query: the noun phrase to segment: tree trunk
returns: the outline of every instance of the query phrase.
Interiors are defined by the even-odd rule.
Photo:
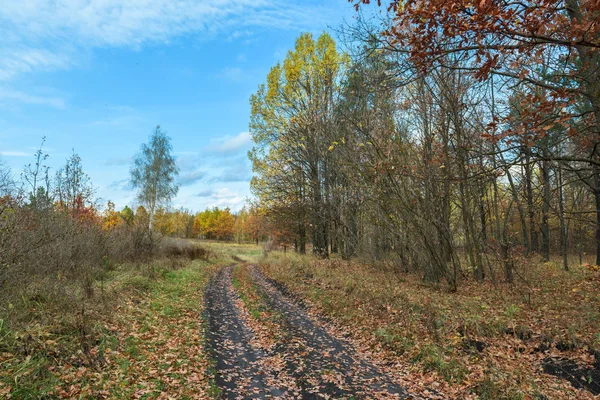
[[[507,176],[511,190],[513,201],[516,205],[517,210],[518,214],[521,224],[521,233],[523,242],[526,249],[530,247],[529,240],[529,236],[527,230],[527,226],[524,212],[523,211],[516,186],[515,186],[513,178],[509,168],[507,168],[506,171]],[[502,234],[502,240],[504,240],[504,234]],[[508,216],[504,217],[508,219]]]
[[[530,238],[528,252],[538,252],[538,234],[535,219],[535,211],[533,201],[532,174],[531,151],[529,147],[525,146],[525,156],[526,160],[525,167],[525,185],[526,195],[527,211],[529,223],[529,232]]]
[[[483,182],[479,184],[480,195],[479,198],[479,214],[480,218],[481,238],[482,248],[483,252],[487,252],[488,241],[487,234],[487,221],[485,208],[485,204],[486,190],[485,185]]]
[[[563,184],[562,173],[562,169],[560,164],[557,169],[557,180],[559,200],[559,216],[561,236],[561,250],[563,258],[563,267],[567,272],[569,269],[568,265],[567,242],[567,233],[565,221],[564,207]]]
[[[541,231],[542,235],[541,253],[544,261],[550,261],[550,243],[549,220],[550,203],[551,199],[550,176],[550,171],[549,162],[546,158],[546,153],[544,159],[542,162],[542,168],[541,175],[543,188],[542,189],[543,194],[542,209]]]
[[[300,228],[299,232],[299,236],[298,240],[299,244],[298,248],[300,254],[306,254],[306,228],[302,225]]]
[[[579,71],[585,90],[584,92],[588,100],[596,123],[595,130],[596,139],[591,156],[594,160],[598,161],[597,146],[600,139],[600,57],[595,49],[583,46],[577,45],[575,47],[581,59],[581,70]],[[596,265],[600,265],[600,171],[597,164],[592,163],[595,202],[596,204]],[[581,0],[565,0],[567,12],[571,20],[575,23],[580,23],[583,19],[581,7]]]
[[[594,163],[593,168],[594,187],[595,187],[594,193],[596,209],[595,214],[596,212],[596,262],[595,260],[596,265],[600,265],[600,168]]]

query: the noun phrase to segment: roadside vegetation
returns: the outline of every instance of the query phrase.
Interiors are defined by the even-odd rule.
[[[93,282],[96,293],[93,297],[77,300],[76,304],[67,304],[61,299],[47,299],[29,303],[27,309],[11,308],[11,319],[4,319],[0,339],[0,393],[4,398],[35,399],[44,397],[73,398],[130,398],[157,397],[161,394],[183,398],[195,398],[204,394],[209,387],[205,372],[208,362],[204,352],[204,338],[200,323],[204,288],[218,260],[172,255],[171,249],[168,254],[140,264],[120,264],[106,273],[102,280]],[[176,243],[181,247],[192,246],[188,243]]]
[[[334,320],[352,340],[398,368],[411,371],[406,385],[423,385],[455,398],[510,399],[543,398],[592,398],[599,393],[600,333],[598,323],[600,319],[600,301],[598,297],[598,272],[582,268],[564,271],[559,264],[530,262],[522,267],[527,284],[505,285],[484,284],[466,280],[458,292],[452,292],[440,285],[424,284],[419,275],[394,272],[389,265],[337,259],[323,260],[309,256],[273,252],[261,262],[261,269],[299,295],[323,315]]]
[[[203,351],[204,336],[200,324],[203,289],[218,262],[210,251],[189,240],[164,237],[150,227],[154,215],[141,205],[134,211],[127,207],[118,213],[110,201],[104,211],[99,210],[93,184],[83,169],[83,161],[74,153],[54,175],[46,165],[48,157],[41,146],[32,163],[26,166],[18,180],[1,164],[0,201],[0,397],[24,399],[53,398],[133,398],[167,393],[179,397],[195,398],[207,391],[205,372],[207,361]],[[173,184],[166,177],[170,172],[139,186]],[[166,202],[176,189],[172,188],[155,201],[154,206]],[[168,138],[157,129],[154,133],[166,145]],[[152,202],[146,191],[140,203]]]

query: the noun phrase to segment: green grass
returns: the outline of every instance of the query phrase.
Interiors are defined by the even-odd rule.
[[[132,316],[133,320],[128,318],[124,323],[138,324],[146,327],[146,333],[151,339],[134,340],[126,339],[124,352],[117,357],[130,372],[141,378],[134,386],[125,377],[118,374],[112,377],[122,378],[113,383],[120,398],[128,398],[138,390],[152,388],[152,392],[148,396],[153,398],[160,393],[178,391],[177,398],[194,398],[198,393],[187,392],[183,389],[173,387],[173,382],[185,382],[186,376],[181,371],[200,365],[205,366],[209,361],[205,354],[197,353],[190,356],[186,346],[193,343],[202,348],[204,339],[199,328],[203,289],[207,282],[213,269],[205,261],[195,261],[189,266],[179,270],[167,272],[162,280],[155,282],[148,294],[147,307],[138,307]],[[141,366],[130,362],[133,360],[146,360]],[[158,372],[161,377],[154,377]]]
[[[112,398],[131,398],[138,390],[150,390],[148,397],[155,397],[163,391],[172,391],[177,398],[195,398],[198,394],[198,387],[189,390],[180,384],[168,386],[165,382],[178,380],[185,384],[186,378],[179,370],[202,368],[207,363],[203,350],[202,333],[199,328],[203,289],[214,270],[211,262],[197,260],[184,263],[181,269],[171,270],[166,263],[158,262],[150,266],[121,265],[108,273],[103,283],[105,288],[104,297],[99,294],[87,306],[86,347],[81,346],[81,331],[76,324],[78,317],[57,319],[52,325],[31,323],[15,331],[11,330],[4,320],[0,321],[0,399],[9,394],[14,398],[31,399],[64,397],[95,398],[100,393],[110,392]],[[43,321],[52,319],[51,309],[38,309]],[[195,345],[199,350],[194,354],[187,354],[189,344]],[[163,355],[181,353],[174,361]],[[118,312],[109,315],[108,311],[118,307]],[[176,346],[177,340],[188,342]],[[168,373],[162,373],[169,368],[173,370]]]
[[[426,371],[435,371],[441,375],[448,382],[461,383],[465,378],[468,370],[450,354],[443,349],[444,348],[431,344],[422,347],[415,357],[413,357],[411,361],[421,363]]]
[[[233,257],[237,257],[251,264],[257,264],[263,257],[264,253],[261,245],[257,246],[256,244],[244,243],[240,244],[231,242],[203,241],[197,241],[201,246],[207,248],[221,264],[230,264],[234,262]]]
[[[284,333],[281,329],[281,325],[285,319],[282,313],[271,307],[267,295],[260,286],[255,283],[250,276],[246,265],[237,265],[233,270],[232,278],[233,284],[245,308],[248,312],[253,320],[257,322],[264,330],[264,332],[268,332],[269,340],[279,341],[283,339]]]
[[[250,314],[254,319],[259,320],[267,313],[271,312],[270,308],[267,305],[261,298],[255,283],[251,282],[247,274],[246,266],[237,265],[233,271],[232,283],[244,305]]]

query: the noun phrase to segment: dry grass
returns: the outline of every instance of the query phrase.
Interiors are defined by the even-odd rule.
[[[240,244],[232,242],[213,241],[201,240],[199,241],[195,241],[205,248],[210,251],[213,256],[221,261],[240,262],[257,263],[263,257],[264,253],[263,248],[252,243],[242,243]]]
[[[197,259],[208,260],[211,252],[205,248],[198,245],[198,244],[188,240],[175,239],[171,238],[165,238],[160,245],[160,253],[167,257],[182,257],[192,261]]]
[[[160,354],[172,352],[181,339],[190,339],[181,347],[183,354],[190,344],[199,348],[204,340],[198,328],[198,316],[201,311],[203,288],[214,268],[210,266],[217,260],[208,260],[206,251],[194,243],[171,241],[163,242],[154,259],[142,262],[110,265],[93,283],[93,297],[83,296],[78,285],[73,284],[72,298],[53,296],[31,298],[23,297],[18,307],[2,303],[0,319],[0,398],[107,398],[109,392],[121,393],[124,399],[144,390],[155,393],[165,388],[176,395],[179,385],[177,378],[161,380],[166,374],[162,373],[163,365],[166,361]],[[141,374],[142,368],[149,373],[145,388],[128,380],[131,373]],[[188,383],[188,388],[199,391],[201,382],[202,394],[208,387],[208,382],[201,381],[197,371],[197,381]],[[135,364],[139,352],[147,361],[142,367]],[[148,331],[148,340],[140,341],[140,334]],[[57,282],[63,290],[67,283]],[[204,369],[207,361],[197,365]],[[156,375],[152,370],[161,371]]]
[[[567,273],[555,264],[531,262],[520,266],[519,273],[522,278],[514,285],[462,282],[457,293],[448,293],[444,288],[424,285],[418,277],[411,275],[393,274],[368,265],[334,259],[325,261],[290,254],[272,253],[262,264],[263,269],[270,275],[304,296],[323,312],[349,328],[352,337],[391,362],[401,362],[412,369],[416,381],[424,382],[452,397],[463,398],[511,399],[534,398],[544,395],[548,398],[592,398],[591,392],[575,390],[569,383],[542,372],[541,365],[544,358],[551,356],[567,357],[588,365],[594,362],[591,349],[600,349],[600,281],[597,273],[579,266]]]

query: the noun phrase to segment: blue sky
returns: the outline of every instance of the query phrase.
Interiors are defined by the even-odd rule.
[[[49,163],[55,171],[73,151],[81,155],[85,171],[90,175],[100,198],[114,201],[118,208],[135,204],[135,193],[126,187],[130,160],[158,123],[171,135],[181,169],[179,194],[173,202],[174,207],[184,207],[196,211],[215,206],[239,209],[250,194],[251,167],[246,155],[252,144],[248,133],[249,97],[264,80],[270,67],[283,58],[300,32],[321,33],[352,19],[354,12],[347,0],[105,0],[20,0],[4,2],[0,10],[0,158],[18,175],[25,164],[29,163],[43,136],[47,137],[45,148],[50,155]]]

